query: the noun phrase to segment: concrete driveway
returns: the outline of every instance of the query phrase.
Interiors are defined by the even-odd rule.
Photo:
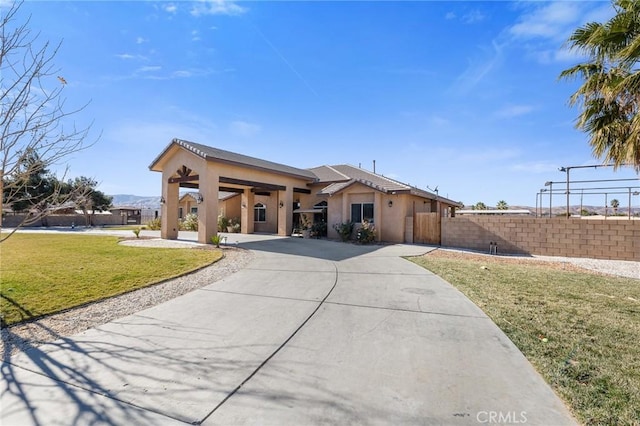
[[[286,425],[291,424],[506,424],[549,425],[576,424],[565,407],[510,341],[483,312],[443,280],[399,256],[423,254],[431,248],[405,245],[381,246],[359,246],[326,241],[240,235],[238,244],[255,251],[256,258],[247,268],[223,280],[170,301],[69,338],[35,348],[2,364],[1,424],[6,425],[72,425],[105,424],[132,425],[196,424],[215,425],[248,424]]]

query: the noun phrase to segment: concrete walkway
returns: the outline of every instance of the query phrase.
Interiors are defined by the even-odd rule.
[[[255,251],[256,257],[249,267],[221,281],[168,302],[58,342],[34,348],[2,364],[1,425],[77,425],[100,424],[136,425],[193,424],[218,425],[243,424],[413,424],[456,425],[498,423],[545,425],[576,424],[564,406],[517,349],[481,310],[441,279],[399,256],[423,254],[430,248],[417,246],[359,246],[326,241],[258,236],[238,236],[238,244]]]

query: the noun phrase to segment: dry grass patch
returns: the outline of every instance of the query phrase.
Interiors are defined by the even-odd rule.
[[[61,234],[23,234],[17,233],[0,245],[1,276],[0,293],[0,315],[4,325],[10,325],[127,292],[196,270],[220,259],[223,252],[213,249],[176,249],[144,248],[119,245],[117,237]]]
[[[411,260],[442,277],[461,291],[482,309],[509,337],[566,402],[580,421],[589,425],[613,424],[620,425],[640,425],[640,310],[640,280],[614,277],[594,273],[569,264],[521,258],[507,258],[437,250],[429,254]]]

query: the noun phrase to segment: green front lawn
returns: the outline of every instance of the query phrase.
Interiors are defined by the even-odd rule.
[[[573,270],[563,270],[561,265],[551,266],[537,263],[503,260],[486,256],[457,255],[442,251],[410,259],[447,280],[481,308],[500,327],[565,401],[579,420],[586,425],[640,425],[640,280],[611,277]]]
[[[222,257],[222,251],[213,249],[175,249],[143,248],[118,245],[118,237],[58,234],[25,234],[17,233],[0,245],[0,314],[5,325],[9,325],[127,292],[153,284],[163,280],[181,275],[217,261]]]

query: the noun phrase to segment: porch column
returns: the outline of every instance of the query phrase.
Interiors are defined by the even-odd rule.
[[[293,204],[293,191],[292,187],[287,187],[285,191],[278,191],[278,235],[283,236],[291,235],[292,230],[293,214],[292,210]],[[282,207],[279,205],[282,204]]]
[[[162,176],[162,196],[164,202],[161,206],[161,239],[177,239],[179,226],[178,225],[178,212],[179,190],[179,184],[175,183],[170,184],[169,179],[172,173],[167,170],[164,170]]]
[[[254,207],[255,201],[254,194],[251,190],[251,188],[245,188],[241,196],[241,233],[246,234],[252,234],[254,231]]]
[[[199,185],[199,191],[202,197],[202,202],[197,204],[198,212],[198,242],[204,244],[211,243],[211,237],[217,234],[218,211],[219,176],[212,164],[207,164],[206,170],[200,174]]]

